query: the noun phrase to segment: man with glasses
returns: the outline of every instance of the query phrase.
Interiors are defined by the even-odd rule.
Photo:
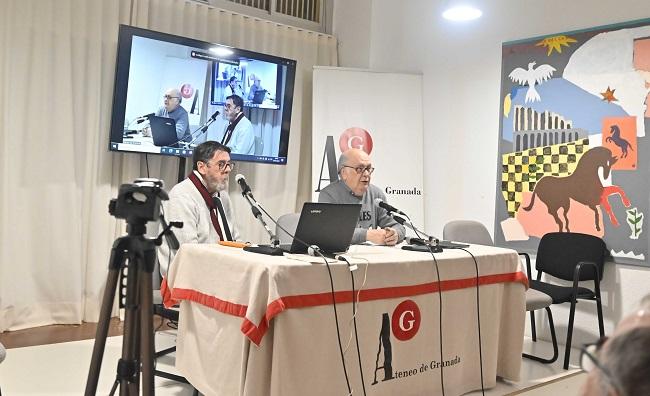
[[[167,90],[163,96],[164,105],[157,110],[155,114],[157,116],[174,119],[175,123],[177,137],[179,141],[184,141],[189,142],[191,139],[188,114],[186,110],[180,105],[182,101],[180,90],[176,88],[172,88]],[[146,136],[151,136],[150,128],[146,127],[142,132]]]
[[[232,153],[237,154],[255,155],[255,142],[252,124],[245,116],[243,112],[243,99],[237,95],[232,95],[227,97],[224,107],[224,118],[228,120],[229,124],[224,132],[221,143],[230,148]]]
[[[369,155],[360,149],[350,149],[341,154],[338,163],[338,172],[340,180],[334,182],[322,189],[319,195],[319,202],[330,203],[346,203],[362,205],[358,223],[353,235],[352,244],[359,244],[367,241],[380,245],[394,245],[402,241],[405,235],[405,228],[389,216],[385,210],[378,207],[374,203],[376,198],[386,201],[385,194],[377,187],[370,183],[371,175],[374,170]]]
[[[214,141],[207,141],[196,147],[193,153],[193,170],[187,178],[173,187],[169,193],[169,200],[163,202],[167,221],[183,221],[183,227],[173,229],[180,244],[187,243],[216,243],[223,240],[236,241],[239,237],[238,231],[233,220],[234,216],[230,200],[227,192],[229,175],[235,165],[230,159],[230,149]],[[161,273],[165,275],[175,252],[171,252],[165,240],[158,250],[158,255]]]
[[[622,319],[611,336],[600,340],[594,344],[586,345],[581,352],[581,367],[589,373],[587,380],[583,386],[581,394],[585,396],[619,396],[650,395],[650,295],[647,295],[642,301],[639,309]]]

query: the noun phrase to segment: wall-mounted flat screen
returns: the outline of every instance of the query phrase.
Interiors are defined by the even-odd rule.
[[[195,146],[207,140],[218,141],[230,147],[232,160],[282,164],[286,164],[296,65],[296,61],[270,55],[143,29],[121,25],[119,31],[117,61],[109,148],[113,151],[145,153],[191,157]]]

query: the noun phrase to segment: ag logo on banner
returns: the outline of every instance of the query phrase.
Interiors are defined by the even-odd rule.
[[[370,133],[365,129],[357,127],[353,127],[345,130],[339,137],[339,148],[342,153],[352,148],[360,149],[370,155],[373,147],[373,141]],[[331,183],[338,180],[337,162],[333,136],[329,135],[326,138],[325,146],[321,163],[321,169],[319,175],[318,185],[315,192],[321,192],[321,181],[327,181]],[[327,173],[329,178],[323,177],[323,172],[326,168],[324,167],[327,161]]]
[[[341,135],[339,139],[339,147],[342,153],[352,148],[360,149],[370,155],[373,147],[373,143],[372,138],[369,132],[362,128],[357,127],[353,127],[345,130]]]

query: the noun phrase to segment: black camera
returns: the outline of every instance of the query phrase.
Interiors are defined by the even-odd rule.
[[[117,199],[112,199],[109,203],[109,213],[114,217],[127,220],[130,223],[139,223],[158,220],[160,213],[161,200],[169,200],[168,194],[163,189],[163,181],[158,179],[144,178],[142,179],[137,179],[131,184],[124,184],[120,186]]]

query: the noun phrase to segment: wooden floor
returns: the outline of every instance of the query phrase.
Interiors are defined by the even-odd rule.
[[[7,331],[0,334],[0,341],[7,349],[39,345],[51,344],[95,338],[97,323],[83,323],[80,325],[54,325],[38,327],[15,331]],[[116,318],[112,318],[109,325],[108,336],[113,336],[122,335],[123,331],[123,322]],[[161,318],[154,315],[154,329],[161,327]]]

